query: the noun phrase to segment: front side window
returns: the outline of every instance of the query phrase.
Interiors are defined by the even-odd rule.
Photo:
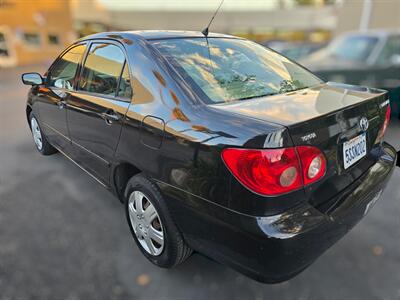
[[[82,75],[79,84],[79,90],[111,96],[115,96],[117,91],[119,80],[125,60],[125,56],[122,50],[118,47],[112,44],[97,43],[93,43],[90,48],[89,52],[84,65]]]
[[[54,63],[49,72],[48,78],[48,82],[49,86],[71,90],[73,89],[75,75],[80,61],[85,51],[86,45],[82,44],[72,48],[65,53]]]
[[[288,92],[316,85],[322,83],[319,79],[305,69],[284,57],[253,42],[245,40],[224,38],[208,38],[208,43],[205,38],[192,38],[190,39],[173,39],[153,41],[153,45],[164,55],[191,84],[198,88],[207,96],[205,101],[209,103],[218,103],[238,100],[242,100]]]

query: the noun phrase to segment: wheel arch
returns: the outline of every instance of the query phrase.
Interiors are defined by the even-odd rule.
[[[30,121],[30,119],[29,118],[32,111],[32,107],[29,105],[27,105],[26,108],[26,116],[29,128],[31,128]]]
[[[113,188],[120,201],[123,203],[124,201],[124,193],[126,186],[126,185],[130,178],[142,172],[138,167],[131,163],[127,162],[120,162],[114,166],[112,174],[112,182]]]

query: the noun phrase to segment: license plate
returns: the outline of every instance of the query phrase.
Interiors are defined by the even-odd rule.
[[[344,169],[348,168],[355,163],[365,156],[367,152],[366,137],[365,133],[364,133],[348,141],[343,144],[343,151]]]

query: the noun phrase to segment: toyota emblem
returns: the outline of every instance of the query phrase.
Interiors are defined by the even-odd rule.
[[[369,126],[369,122],[367,118],[366,117],[362,117],[359,122],[360,127],[362,131],[367,131],[367,130]]]

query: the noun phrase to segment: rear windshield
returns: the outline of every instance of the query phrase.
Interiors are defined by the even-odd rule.
[[[181,74],[189,83],[206,96],[205,102],[212,103],[218,103],[255,98],[289,92],[317,85],[321,83],[319,79],[308,71],[280,55],[258,44],[247,40],[222,38],[196,38],[189,39],[176,39],[158,40],[151,42]]]

